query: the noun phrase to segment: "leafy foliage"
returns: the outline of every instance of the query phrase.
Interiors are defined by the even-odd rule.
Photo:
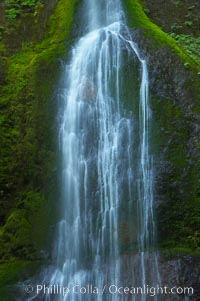
[[[192,36],[193,35],[189,35],[172,33],[170,35],[182,46],[191,58],[191,59],[197,61],[200,65],[200,37],[197,38]]]
[[[162,46],[166,46],[168,47],[179,56],[182,62],[184,62],[193,69],[194,68],[196,68],[194,61],[190,59],[190,58],[187,54],[182,47],[179,46],[176,42],[174,38],[173,38],[168,34],[164,32],[161,28],[151,21],[147,15],[145,13],[144,9],[140,0],[123,0],[124,4],[127,11],[129,24],[133,27],[142,29],[145,34],[145,35],[154,40],[154,45],[152,42],[152,46],[155,45],[155,49]]]
[[[41,0],[6,0],[5,3],[7,8],[6,11],[8,19],[10,20],[14,19],[19,15],[26,11],[33,12],[35,12],[36,9],[38,4],[41,3]]]

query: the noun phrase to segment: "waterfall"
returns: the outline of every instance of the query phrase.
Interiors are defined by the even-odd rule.
[[[132,39],[126,24],[120,0],[86,0],[84,4],[83,22],[86,30],[85,35],[74,45],[70,62],[65,68],[62,96],[64,108],[59,136],[62,154],[61,215],[54,245],[54,253],[55,269],[50,281],[50,285],[57,285],[74,289],[64,295],[46,294],[43,300],[70,301],[96,301],[149,300],[147,295],[131,295],[113,293],[114,286],[135,286],[154,285],[158,284],[157,260],[155,255],[149,253],[155,242],[155,229],[153,209],[153,160],[149,147],[150,115],[148,89],[149,82],[147,65],[137,46]],[[123,64],[128,62],[131,57],[131,62],[139,76],[139,86],[131,82],[127,84],[126,74],[123,70]],[[130,110],[126,109],[125,104],[128,93],[131,103]],[[125,260],[128,267],[127,276],[129,280],[124,279],[124,264]],[[128,84],[130,92],[125,91]],[[110,292],[108,286],[113,286]],[[125,243],[123,236],[127,237]],[[86,287],[88,292],[83,292]]]

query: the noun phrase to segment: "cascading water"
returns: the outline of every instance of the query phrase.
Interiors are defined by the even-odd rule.
[[[57,237],[55,244],[55,255],[56,267],[50,281],[50,286],[57,284],[62,287],[76,288],[65,295],[46,294],[43,300],[70,301],[88,301],[149,300],[147,295],[114,294],[107,288],[111,285],[122,286],[133,286],[154,285],[158,284],[158,276],[156,255],[149,255],[149,250],[154,244],[154,238],[155,230],[153,212],[153,178],[152,159],[149,149],[149,126],[150,114],[148,102],[148,72],[146,63],[132,39],[125,24],[120,0],[85,0],[84,9],[85,27],[87,31],[84,37],[79,40],[73,51],[70,65],[66,66],[64,97],[64,111],[60,133],[60,142],[62,146],[62,217],[59,223]],[[124,101],[126,76],[122,70],[124,62],[131,56],[135,58],[141,74],[138,96],[132,97],[131,101],[139,108],[129,114],[125,108]],[[124,262],[124,254],[135,259],[128,261],[129,284],[123,276]],[[121,236],[127,236],[127,243],[124,253]],[[87,288],[87,292],[80,292],[80,287]]]

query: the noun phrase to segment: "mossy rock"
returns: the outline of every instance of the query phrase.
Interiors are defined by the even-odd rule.
[[[200,65],[196,66],[197,62],[188,56],[187,54],[170,35],[162,31],[162,29],[152,22],[145,13],[145,10],[141,1],[139,0],[123,0],[124,7],[127,13],[128,22],[130,27],[135,29],[139,29],[147,38],[151,40],[151,48],[158,48],[163,46],[168,47],[172,50],[171,51],[178,55],[178,56],[187,66],[195,69],[200,70]]]
[[[12,261],[14,262],[9,262],[1,264],[0,265],[0,288],[4,287],[2,286],[7,286],[13,284],[18,280],[20,280],[20,274],[22,275],[26,273],[25,271],[28,265],[28,262],[22,261]],[[23,275],[22,278],[24,277]]]
[[[0,291],[1,301],[7,301],[19,299],[21,296],[21,291],[20,287],[17,286],[16,283],[21,281],[22,282],[27,279],[33,276],[36,272],[41,264],[41,262],[37,261],[29,262],[31,261],[22,261],[13,259],[8,262],[1,263],[0,266]]]
[[[165,33],[146,16],[144,9],[140,1],[136,0],[124,0],[123,2],[126,10],[131,33],[147,62],[149,71],[150,91],[150,104],[152,115],[151,138],[151,148],[154,154],[155,174],[155,202],[158,231],[158,248],[177,251],[189,252],[192,254],[198,254],[199,234],[198,217],[200,208],[198,175],[200,170],[199,161],[199,154],[197,141],[199,136],[197,128],[199,109],[200,92],[199,85],[199,66],[195,61],[190,58],[182,47],[178,45],[174,39]]]
[[[14,54],[10,54],[5,60],[7,65],[6,79],[1,90],[2,117],[0,121],[2,126],[1,147],[2,152],[0,177],[2,184],[1,189],[2,201],[1,205],[3,209],[0,222],[2,226],[0,235],[2,260],[9,262],[12,258],[30,261],[40,259],[40,251],[47,247],[50,227],[52,223],[56,222],[56,214],[54,210],[53,199],[56,188],[56,156],[55,136],[56,132],[55,117],[57,108],[54,98],[54,91],[61,71],[59,60],[65,58],[67,52],[66,41],[70,39],[71,27],[78,1],[60,0],[56,5],[52,15],[47,24],[47,28],[42,41],[24,41],[22,48]]]

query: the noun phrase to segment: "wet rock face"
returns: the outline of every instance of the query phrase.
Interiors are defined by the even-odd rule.
[[[200,286],[199,282],[200,276],[200,263],[198,257],[193,257],[189,255],[170,259],[162,255],[158,255],[157,257],[161,281],[162,282],[154,285],[162,288],[167,287],[168,289],[177,288],[185,288],[185,294],[176,294],[172,295],[166,294],[159,294],[158,299],[160,301],[199,301]],[[128,254],[130,255],[125,255],[121,258],[122,266],[121,270],[122,272],[122,285],[125,286],[132,287],[134,283],[134,286],[140,287],[141,283],[135,282],[136,278],[141,272],[141,263],[139,254]],[[153,253],[146,255],[146,261],[148,274],[146,280],[146,285],[151,285],[154,271],[151,270],[151,264],[155,257]],[[151,295],[147,300],[153,300]],[[188,294],[187,288],[191,288],[190,289]],[[129,268],[132,266],[134,269]]]
[[[143,54],[148,63],[150,86],[150,92],[152,115],[152,130],[151,135],[152,151],[154,156],[155,176],[155,200],[157,217],[159,246],[167,249],[178,247],[198,250],[198,222],[199,218],[198,181],[200,155],[198,149],[198,142],[200,135],[198,126],[198,96],[200,92],[197,70],[188,69],[181,58],[167,46],[155,46],[151,38],[146,36],[139,30],[132,33],[140,49],[143,49]]]
[[[152,116],[152,129],[151,134],[152,150],[154,157],[154,169],[155,179],[154,187],[155,197],[155,208],[157,220],[158,236],[158,247],[166,251],[171,249],[176,250],[173,254],[199,254],[199,224],[198,226],[199,216],[198,182],[200,155],[198,149],[198,142],[200,135],[198,124],[198,95],[200,95],[199,80],[197,75],[197,71],[184,65],[184,61],[169,47],[165,46],[156,46],[151,37],[146,37],[141,30],[132,32],[133,36],[148,63],[150,86],[150,93]],[[199,263],[199,258],[190,255],[182,256],[171,255],[170,260],[163,256],[159,256],[159,261],[161,276],[163,284],[182,286],[192,286],[195,290],[194,295],[187,299],[182,296],[174,296],[172,300],[190,300],[195,301],[199,300],[199,291],[200,279],[199,272],[200,268]]]
[[[191,301],[195,301],[199,300],[200,286],[200,264],[199,257],[193,257],[189,255],[178,258],[167,260],[165,257],[161,256],[159,258],[159,265],[161,274],[162,284],[162,285],[166,285],[170,287],[192,287],[194,293],[189,295]],[[183,295],[180,295],[177,300],[184,300]]]

